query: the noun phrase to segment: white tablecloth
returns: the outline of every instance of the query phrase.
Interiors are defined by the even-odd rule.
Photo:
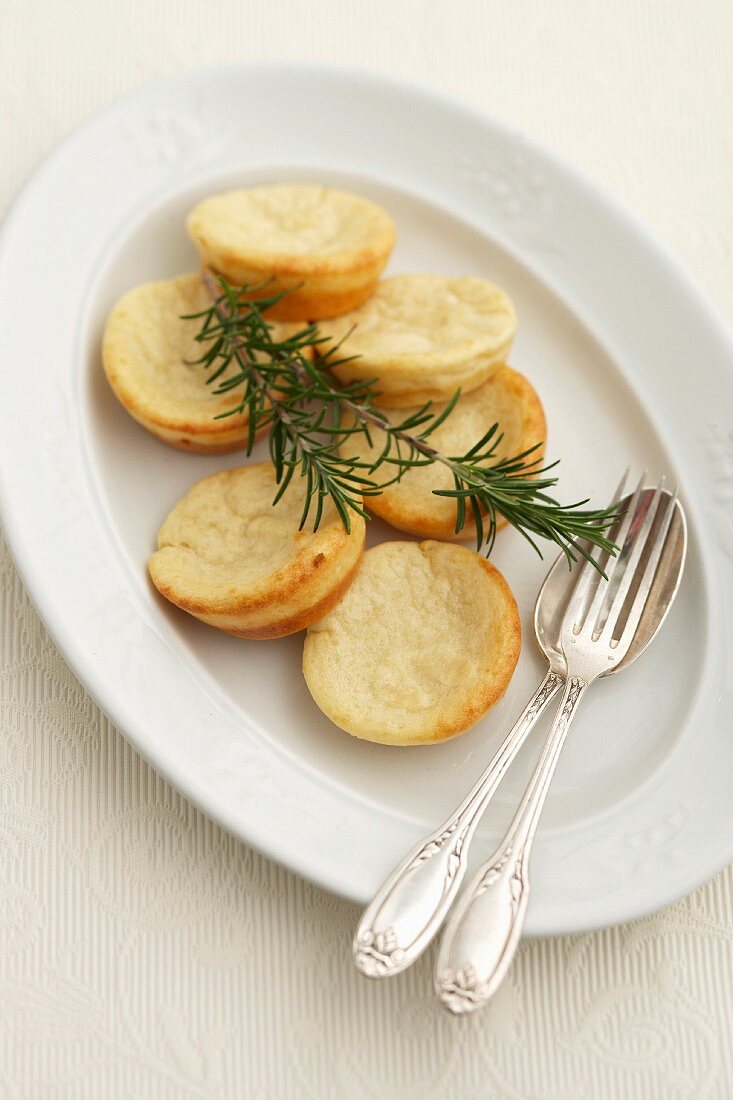
[[[432,1001],[428,961],[388,985],[367,984],[348,964],[348,944],[357,911],[262,858],[215,827],[141,761],[91,702],[50,642],[2,549],[0,553],[0,678],[2,789],[0,904],[0,1093],[1,1100],[183,1100],[190,1098],[289,1100],[541,1100],[728,1100],[733,1094],[733,873],[729,872],[661,913],[611,931],[524,944],[508,981],[484,1015],[460,1022],[446,1016]],[[733,7],[728,0],[461,0],[383,0],[357,4],[342,0],[216,0],[208,5],[187,0],[4,0],[0,9],[0,196],[9,201],[40,157],[70,125],[129,88],[187,66],[231,58],[339,60],[394,71],[450,89],[536,135],[588,170],[656,227],[733,319]],[[39,289],[52,294],[53,272],[39,271]]]

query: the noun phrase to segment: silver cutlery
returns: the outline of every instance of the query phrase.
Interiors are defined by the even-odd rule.
[[[570,585],[552,580],[558,565],[552,569],[538,598],[535,616],[537,637],[553,668],[562,668],[565,681],[561,702],[539,759],[520,804],[503,840],[489,860],[480,868],[448,918],[436,961],[435,986],[440,1001],[454,1014],[468,1014],[481,1008],[498,988],[515,955],[530,895],[529,863],[532,844],[557,762],[579,703],[593,680],[625,668],[643,652],[662,624],[678,588],[686,553],[686,522],[678,500],[660,484],[656,489],[644,489],[642,480],[634,494],[622,501],[623,516],[612,535],[620,549],[617,558],[607,559],[605,579],[584,560],[574,565]]]
[[[369,977],[379,978],[396,974],[410,966],[435,936],[456,896],[466,872],[470,844],[476,827],[487,805],[529,733],[565,681],[565,660],[559,642],[557,611],[568,600],[573,584],[565,556],[560,555],[546,577],[535,604],[534,624],[537,640],[548,660],[549,667],[542,681],[491,761],[468,794],[446,821],[411,850],[386,879],[361,917],[353,941],[353,957],[357,968]],[[623,490],[624,479],[613,499],[618,500]]]

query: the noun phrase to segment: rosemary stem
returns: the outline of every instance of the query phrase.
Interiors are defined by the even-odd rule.
[[[338,390],[324,376],[323,383],[336,397],[341,406],[362,422],[371,424],[392,433],[424,456],[441,462],[459,474],[462,468],[457,464],[420,439],[404,430],[395,429],[386,417],[341,395]],[[276,409],[279,418],[292,426],[293,422],[286,409],[274,394],[271,388],[253,360],[241,336],[236,335],[231,338],[231,344],[240,367],[250,375],[257,385],[261,387],[272,407]],[[208,271],[203,273],[202,278],[213,300],[213,307],[220,322],[225,325],[231,318],[224,308],[215,281]],[[308,378],[306,373],[296,360],[292,365],[300,380],[307,385]]]
[[[281,421],[294,429],[294,421],[286,408],[275,394],[265,377],[259,370],[246,345],[240,335],[233,335],[230,341],[233,351],[241,370],[249,375],[266,397],[271,407]],[[229,322],[230,316],[222,306],[221,299],[217,292],[216,284],[209,272],[204,272],[202,278],[213,299],[213,307],[220,322],[224,324]],[[310,454],[314,454],[314,448],[310,446],[300,433],[293,432],[297,448]]]

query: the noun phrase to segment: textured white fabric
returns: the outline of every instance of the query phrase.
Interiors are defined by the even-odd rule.
[[[608,932],[524,944],[508,981],[486,1013],[471,1020],[451,1020],[432,1002],[428,960],[388,985],[369,985],[349,967],[348,945],[357,910],[306,884],[225,835],[175,793],[138,758],[89,700],[51,644],[2,549],[0,556],[0,754],[2,777],[0,908],[0,1097],[4,1100],[171,1100],[181,1098],[296,1100],[551,1100],[728,1100],[733,1094],[733,873],[729,872],[662,913]],[[187,66],[223,59],[280,57],[336,60],[394,71],[453,90],[533,133],[585,168],[644,216],[686,261],[731,319],[733,270],[733,8],[727,0],[551,0],[462,0],[383,0],[357,4],[336,0],[195,3],[184,0],[4,0],[0,9],[0,196],[7,202],[40,157],[70,125],[129,88]],[[54,272],[38,272],[48,291]]]

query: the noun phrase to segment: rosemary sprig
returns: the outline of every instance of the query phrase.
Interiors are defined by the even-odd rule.
[[[204,350],[195,362],[208,371],[207,381],[217,394],[233,393],[234,404],[218,417],[247,413],[248,421],[246,447],[249,454],[261,428],[269,427],[269,447],[278,485],[275,504],[286,491],[296,471],[306,480],[301,529],[311,517],[314,531],[319,526],[325,499],[330,498],[348,532],[351,511],[366,517],[361,498],[377,495],[412,467],[440,462],[451,470],[455,487],[434,492],[456,499],[456,534],[464,528],[470,515],[475,523],[477,547],[491,553],[500,514],[542,555],[535,537],[545,538],[557,544],[571,562],[578,552],[593,561],[583,542],[613,554],[615,547],[607,533],[619,515],[615,508],[586,509],[587,500],[563,506],[547,492],[557,484],[557,476],[547,476],[557,463],[542,467],[540,458],[533,458],[542,442],[512,458],[495,457],[503,436],[495,423],[466,454],[445,456],[428,442],[432,432],[450,415],[460,395],[459,391],[439,414],[428,403],[394,424],[372,404],[376,395],[373,381],[337,386],[331,368],[349,358],[341,356],[339,346],[311,358],[310,349],[324,343],[312,323],[279,340],[263,314],[285,296],[281,293],[249,300],[247,296],[262,287],[233,288],[223,277],[205,273],[203,278],[212,298],[211,306],[186,318],[201,321],[196,339]],[[340,448],[349,436],[361,433],[371,449],[374,427],[384,434],[384,443],[375,461],[343,455]]]

